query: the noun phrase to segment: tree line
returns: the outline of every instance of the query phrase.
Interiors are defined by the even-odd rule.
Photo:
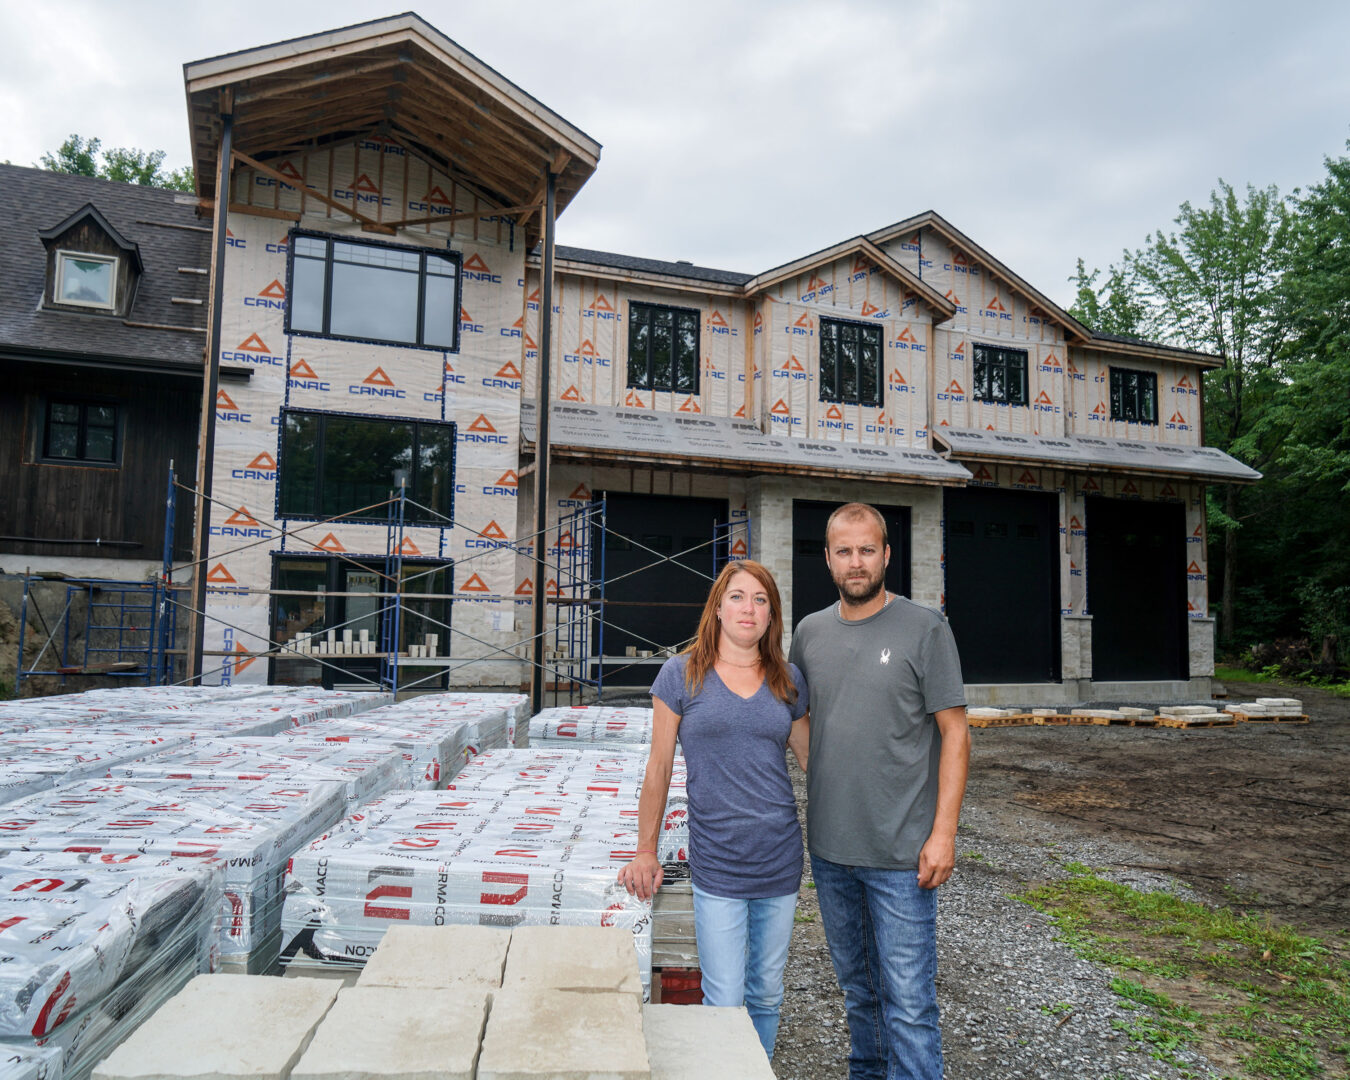
[[[1071,313],[1093,330],[1141,338],[1214,354],[1223,365],[1204,374],[1204,441],[1263,473],[1264,479],[1252,485],[1216,484],[1207,488],[1211,609],[1217,615],[1219,646],[1230,655],[1253,655],[1256,646],[1282,640],[1308,639],[1311,663],[1330,675],[1350,633],[1350,157],[1325,160],[1325,176],[1309,189],[1282,196],[1274,186],[1238,191],[1221,179],[1205,205],[1182,204],[1170,230],[1156,232],[1105,270],[1087,271],[1081,258],[1070,281],[1078,287]]]

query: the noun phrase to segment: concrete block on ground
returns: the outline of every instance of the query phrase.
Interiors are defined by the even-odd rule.
[[[1257,716],[1274,715],[1275,711],[1267,707],[1254,702],[1244,702],[1225,706],[1224,711],[1230,713],[1238,713]]]
[[[512,932],[506,929],[471,925],[411,926],[390,927],[365,965],[358,982],[360,987],[413,987],[428,988],[468,986],[500,987]]]
[[[1030,711],[1032,715],[1038,717],[1050,717],[1062,715],[1061,710],[1054,708],[1037,708]]]
[[[1081,708],[1072,710],[1070,715],[1075,716],[1104,718],[1111,719],[1120,719],[1124,718],[1126,714],[1120,710],[1114,710],[1103,708]]]
[[[291,1073],[292,1080],[474,1080],[479,1048],[484,1031],[490,990],[485,987],[417,987],[360,986],[344,989],[314,1034],[313,1039]]]
[[[613,992],[631,994],[641,1000],[642,988],[637,956],[630,929],[578,926],[521,926],[513,930],[502,984],[503,988],[553,989],[586,992]]]
[[[652,1080],[706,1080],[713,1077],[724,1077],[739,1080],[774,1080],[775,1075],[746,1010],[737,1008],[656,1004],[643,1006],[643,1021]]]
[[[165,1004],[93,1071],[94,1080],[237,1080],[282,1080],[287,1077],[338,994],[341,985],[331,980],[267,978],[259,976],[212,974],[198,976]]]
[[[1153,710],[1149,709],[1134,707],[1122,707],[1117,710],[1123,717],[1131,718],[1150,717],[1154,715]]]
[[[1303,704],[1300,699],[1282,698],[1256,698],[1257,703],[1266,707],[1281,710],[1289,710],[1295,713],[1302,713]]]
[[[1185,717],[1211,713],[1213,710],[1212,706],[1182,705],[1161,707],[1157,710],[1159,715],[1174,717]]]
[[[493,1000],[478,1062],[477,1080],[648,1080],[652,1075],[644,1036],[638,996],[628,993],[581,993],[508,987],[493,994]]]
[[[1009,708],[989,707],[972,707],[967,709],[967,714],[969,718],[998,718],[1009,716],[1018,715],[1018,710]]]

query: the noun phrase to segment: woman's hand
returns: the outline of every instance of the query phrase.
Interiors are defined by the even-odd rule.
[[[641,852],[619,871],[618,879],[631,895],[635,895],[644,900],[651,900],[664,879],[664,870],[656,855],[650,852]]]

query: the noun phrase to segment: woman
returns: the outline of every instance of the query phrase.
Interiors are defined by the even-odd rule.
[[[783,626],[779,594],[771,573],[758,562],[729,561],[712,585],[693,644],[664,664],[652,688],[654,721],[652,743],[639,805],[639,851],[618,875],[629,892],[649,900],[664,878],[656,850],[678,736],[686,761],[695,923],[705,1005],[746,1006],[766,1053],[772,1058],[783,993],[782,981],[802,871],[802,841],[784,748],[790,746],[803,770],[808,766],[808,690],[799,669],[785,661],[781,644]]]

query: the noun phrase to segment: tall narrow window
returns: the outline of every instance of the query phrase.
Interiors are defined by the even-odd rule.
[[[695,394],[699,392],[699,311],[633,302],[629,306],[628,388]]]
[[[875,325],[824,318],[820,321],[820,401],[875,406],[882,405],[881,365],[882,361],[882,328]]]
[[[459,256],[455,253],[294,232],[290,242],[291,269],[287,308],[288,332],[377,343],[401,344],[454,351],[457,347],[460,315]]]
[[[1028,401],[1027,378],[1027,350],[1005,348],[976,343],[974,347],[973,366],[973,396],[978,401],[1016,405],[1026,405]]]
[[[114,404],[66,399],[52,399],[47,404],[43,440],[43,457],[49,460],[109,464],[118,461],[118,407]]]
[[[1134,422],[1157,425],[1157,374],[1152,372],[1111,367],[1110,374],[1111,420]]]

